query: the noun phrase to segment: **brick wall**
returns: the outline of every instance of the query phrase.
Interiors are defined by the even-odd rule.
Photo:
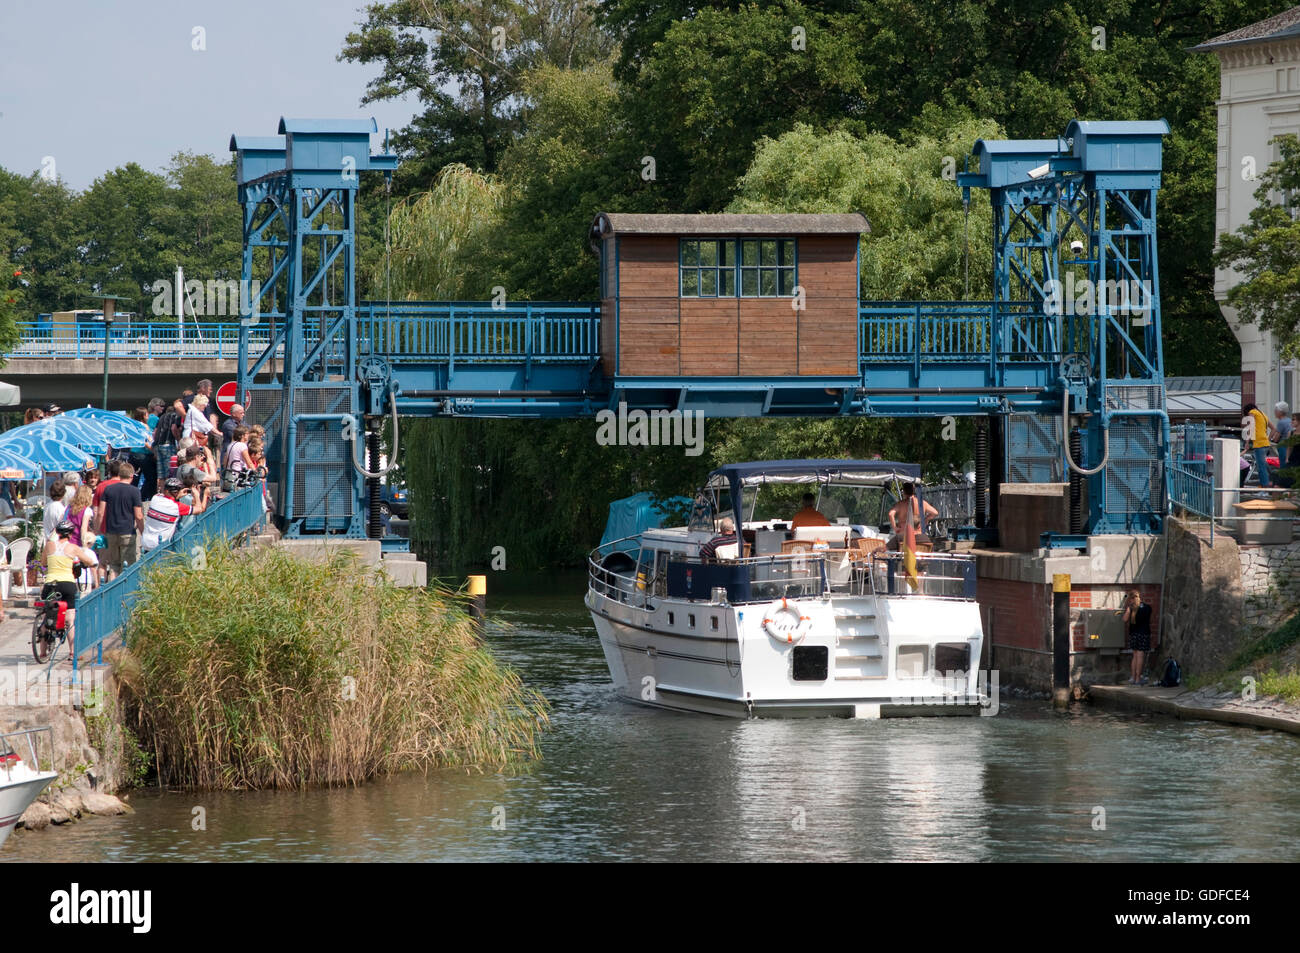
[[[980,605],[986,638],[991,638],[993,645],[1051,652],[1053,639],[1053,595],[1051,585],[980,577],[977,584],[977,599]],[[1094,657],[1095,653],[1088,651],[1082,611],[1093,609],[1119,609],[1127,592],[1136,587],[1145,601],[1152,606],[1152,633],[1158,639],[1161,610],[1161,586],[1153,584],[1129,586],[1073,585],[1070,595],[1072,650],[1084,654],[1082,661]],[[1087,664],[1075,670],[1077,674],[1086,674]]]

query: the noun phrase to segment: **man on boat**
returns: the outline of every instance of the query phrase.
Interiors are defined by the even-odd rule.
[[[811,493],[805,493],[802,498],[803,508],[792,518],[791,526],[796,529],[803,527],[823,527],[832,525],[826,516],[815,508],[815,496]]]
[[[738,538],[735,531],[734,520],[724,517],[720,522],[718,535],[701,545],[699,554],[701,559],[710,560],[718,558],[717,553],[718,548],[731,545],[737,545],[736,554],[739,554]]]
[[[893,534],[898,534],[909,517],[913,522],[913,527],[923,535],[928,535],[926,531],[926,523],[939,515],[937,509],[929,503],[918,500],[915,495],[915,485],[909,482],[902,485],[903,498],[890,509],[888,514]]]

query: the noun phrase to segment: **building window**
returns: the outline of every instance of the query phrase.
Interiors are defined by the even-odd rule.
[[[797,283],[796,241],[791,238],[764,238],[757,239],[683,239],[679,245],[680,297],[792,297]]]

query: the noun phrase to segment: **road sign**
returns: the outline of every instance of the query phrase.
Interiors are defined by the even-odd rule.
[[[231,410],[237,399],[237,382],[230,381],[222,384],[216,393],[216,404],[221,413],[227,416],[231,416]]]

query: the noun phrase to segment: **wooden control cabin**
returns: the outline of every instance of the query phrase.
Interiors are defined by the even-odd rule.
[[[858,372],[859,238],[870,227],[862,214],[599,214],[591,225],[591,242],[601,261],[601,355],[606,374],[615,377],[800,377],[856,376]]]

